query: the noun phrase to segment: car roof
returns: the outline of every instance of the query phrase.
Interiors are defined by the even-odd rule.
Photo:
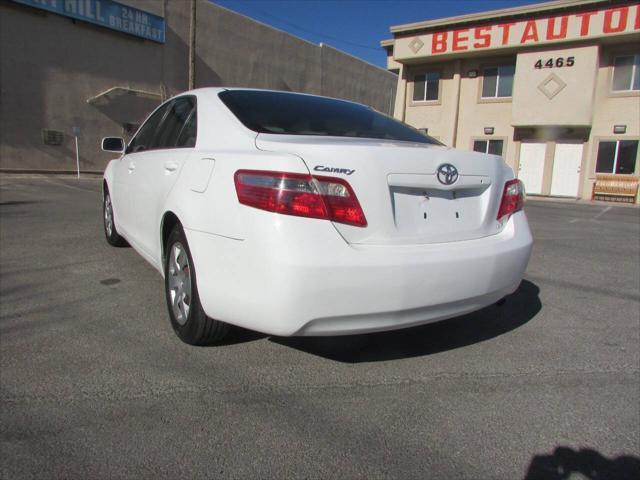
[[[203,87],[183,92],[171,98],[176,98],[181,96],[190,95],[217,96],[218,93],[225,91],[254,91],[261,92],[282,93],[294,95],[332,99],[360,105],[361,103],[346,99],[313,94],[309,93],[270,89],[266,89],[242,87]]]

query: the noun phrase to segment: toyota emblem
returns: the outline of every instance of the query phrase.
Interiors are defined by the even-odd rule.
[[[438,167],[437,172],[437,177],[440,183],[444,185],[451,185],[457,181],[458,177],[458,171],[454,165],[448,164],[443,164]]]

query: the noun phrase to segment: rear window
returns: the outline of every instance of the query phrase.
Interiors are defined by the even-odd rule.
[[[229,90],[218,94],[222,101],[247,128],[260,133],[295,135],[309,135],[343,137],[352,137],[393,140],[441,145],[438,141],[421,133],[415,129],[363,105],[341,100],[283,92],[240,90]]]

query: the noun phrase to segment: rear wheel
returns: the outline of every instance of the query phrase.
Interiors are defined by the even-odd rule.
[[[119,235],[116,229],[114,219],[113,207],[109,191],[105,186],[103,201],[103,221],[105,236],[108,243],[113,246],[120,247],[128,245],[125,239]]]
[[[164,270],[165,276],[165,290],[167,305],[172,325],[174,330],[181,340],[188,344],[195,345],[207,345],[216,343],[221,341],[229,330],[229,324],[207,317],[201,305],[199,298],[193,262],[185,235],[180,225],[176,225],[169,236],[165,250],[166,254]]]

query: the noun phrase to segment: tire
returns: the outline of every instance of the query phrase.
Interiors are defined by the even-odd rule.
[[[219,343],[225,336],[229,330],[229,325],[223,322],[209,318],[205,313],[199,299],[194,265],[184,231],[180,225],[176,225],[171,232],[166,245],[164,266],[165,280],[165,296],[172,326],[178,337],[184,342],[191,345],[209,345]]]
[[[107,241],[111,246],[120,247],[129,246],[125,239],[118,234],[115,225],[113,208],[109,192],[105,185],[105,188],[103,198],[103,223],[105,236]]]

